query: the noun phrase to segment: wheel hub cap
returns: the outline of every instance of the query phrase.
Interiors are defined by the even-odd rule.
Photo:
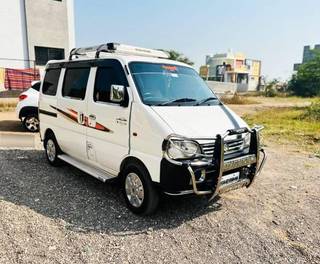
[[[135,207],[139,207],[142,205],[144,198],[144,190],[142,182],[137,174],[133,173],[129,173],[126,178],[125,183],[125,189],[127,197],[131,205]]]
[[[34,131],[38,130],[39,126],[39,122],[37,118],[35,117],[29,117],[31,118],[27,118],[26,122],[24,123],[26,123],[26,127],[29,129],[27,130]]]
[[[52,162],[55,160],[56,152],[55,144],[54,143],[52,139],[49,139],[47,142],[46,148],[46,152],[49,160]]]

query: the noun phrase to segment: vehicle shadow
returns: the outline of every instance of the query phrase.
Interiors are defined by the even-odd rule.
[[[26,128],[25,130],[20,121],[21,120],[0,120],[0,131],[9,132],[26,132]]]
[[[148,232],[148,230],[155,230],[173,228],[209,212],[220,210],[221,205],[218,200],[210,204],[205,197],[163,197],[159,209],[154,215],[146,217],[136,216],[126,208],[119,186],[115,183],[108,183],[104,184],[81,171],[67,164],[57,168],[50,166],[46,161],[43,151],[29,150],[0,150],[0,166],[1,170],[0,181],[0,199],[19,205],[25,206],[38,213],[55,220],[62,220],[66,227],[77,232],[92,232],[107,233],[120,236]]]

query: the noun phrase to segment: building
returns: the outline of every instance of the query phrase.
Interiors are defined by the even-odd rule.
[[[294,64],[294,71],[297,71],[300,65],[307,62],[311,61],[314,58],[317,51],[320,52],[320,44],[317,44],[313,47],[308,46],[310,45],[304,46],[303,50],[303,54],[302,63],[298,63]]]
[[[261,60],[249,59],[242,53],[233,53],[231,50],[226,53],[222,53],[213,55],[206,55],[206,65],[200,66],[200,74],[204,79],[219,82],[234,83],[238,84],[238,91],[255,91],[259,89],[259,87],[261,76]]]
[[[1,0],[0,19],[1,26],[0,37],[0,67],[5,68],[24,69],[44,66],[49,59],[63,59],[68,54],[69,50],[75,46],[74,19],[73,0]]]

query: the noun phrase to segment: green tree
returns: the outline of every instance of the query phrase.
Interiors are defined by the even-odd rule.
[[[301,65],[298,70],[297,74],[293,76],[288,85],[289,90],[293,92],[293,94],[300,96],[320,96],[320,53],[316,52],[315,58],[308,62]]]
[[[192,66],[193,64],[194,66],[194,62],[193,62],[183,54],[174,50],[164,50],[160,49],[163,51],[168,53],[169,55],[169,59],[182,62],[188,64]]]

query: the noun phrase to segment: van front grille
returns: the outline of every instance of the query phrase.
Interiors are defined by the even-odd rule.
[[[215,145],[214,141],[213,143],[204,144],[200,144],[201,147],[203,152],[206,156],[211,156],[212,158],[214,151]]]
[[[224,155],[226,156],[232,154],[239,152],[242,152],[244,149],[244,136],[239,135],[241,136],[234,137],[236,136],[227,136],[224,141],[225,147]],[[204,154],[209,157],[212,157],[214,152],[215,144],[215,140],[197,140],[201,147]]]
[[[231,154],[235,152],[242,151],[244,147],[244,140],[243,138],[239,138],[239,139],[230,140],[226,140],[225,143],[227,147],[226,146],[225,154]]]

